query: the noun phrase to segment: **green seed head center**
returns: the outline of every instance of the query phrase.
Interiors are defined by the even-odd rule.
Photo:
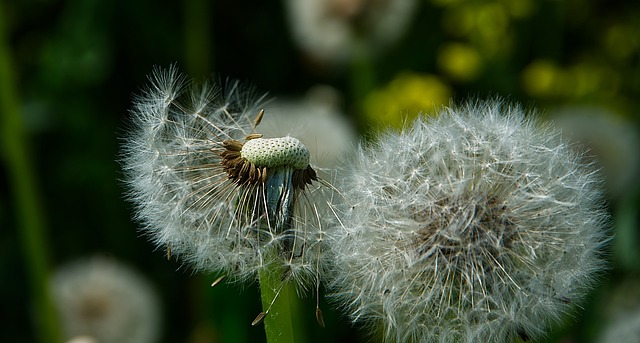
[[[309,151],[298,139],[291,137],[281,137],[279,138],[256,138],[245,142],[240,152],[243,158],[257,166],[270,168],[285,167],[290,167],[296,170],[305,169],[309,164]]]

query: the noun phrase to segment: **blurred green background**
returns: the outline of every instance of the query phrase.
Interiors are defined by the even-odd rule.
[[[199,81],[212,76],[243,80],[278,98],[297,98],[316,85],[330,85],[340,97],[339,108],[363,136],[385,127],[400,127],[404,120],[437,106],[471,98],[501,96],[539,109],[543,120],[569,117],[567,132],[582,123],[587,128],[576,133],[602,160],[608,183],[609,207],[616,236],[607,255],[612,264],[601,286],[569,325],[550,337],[550,341],[593,342],[622,311],[640,311],[640,288],[620,286],[637,283],[640,271],[638,220],[638,126],[640,118],[640,1],[628,0],[436,0],[404,1],[411,9],[380,29],[377,25],[396,12],[384,9],[388,1],[325,0],[326,11],[315,17],[343,23],[350,35],[342,46],[313,50],[315,35],[330,34],[320,25],[302,28],[296,18],[306,18],[284,1],[202,1],[26,0],[0,3],[0,87],[2,159],[0,166],[0,342],[52,341],[53,313],[46,300],[47,275],[65,263],[97,254],[110,256],[140,272],[159,294],[162,305],[161,342],[263,342],[263,328],[248,325],[261,310],[257,286],[240,287],[222,284],[210,289],[214,276],[195,274],[177,261],[170,261],[136,230],[130,205],[125,201],[117,157],[133,93],[139,93],[153,65],[166,66],[172,63]],[[323,301],[326,329],[315,324],[315,299],[311,297],[302,303],[303,324],[310,342],[367,341],[369,336],[349,325],[348,320]]]

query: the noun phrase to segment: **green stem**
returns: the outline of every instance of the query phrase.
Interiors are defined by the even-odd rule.
[[[16,210],[16,220],[23,247],[25,263],[28,275],[32,304],[35,308],[35,314],[38,335],[41,342],[59,343],[61,338],[56,315],[49,291],[49,275],[48,254],[44,232],[45,228],[39,196],[27,146],[27,138],[22,123],[15,88],[15,82],[13,74],[14,68],[9,51],[9,47],[3,25],[6,21],[0,17],[0,136],[1,144],[0,152],[5,162],[14,205]],[[0,8],[0,16],[4,13]]]
[[[264,314],[264,323],[267,340],[268,343],[283,343],[294,342],[293,321],[292,323],[293,311],[291,300],[291,296],[295,295],[295,291],[290,283],[288,279],[283,280],[284,271],[283,267],[274,263],[267,268],[261,270],[259,274],[260,290],[261,294],[263,311],[261,315]]]

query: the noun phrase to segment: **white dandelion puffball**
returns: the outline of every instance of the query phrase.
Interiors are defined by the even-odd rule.
[[[143,223],[145,232],[161,248],[167,248],[167,255],[177,257],[199,269],[228,275],[226,280],[243,281],[257,277],[257,271],[272,263],[284,264],[293,277],[303,279],[315,275],[324,233],[319,223],[319,214],[312,199],[326,187],[309,163],[311,153],[298,139],[291,137],[264,137],[256,131],[265,113],[262,109],[264,97],[257,97],[237,83],[230,83],[223,89],[208,85],[189,87],[174,66],[165,71],[156,69],[150,77],[150,85],[144,93],[135,99],[132,114],[133,129],[128,133],[123,148],[123,162],[130,198],[137,208],[137,218]]]
[[[102,343],[150,343],[158,341],[160,329],[160,309],[156,293],[142,276],[128,267],[107,258],[95,257],[88,259],[80,260],[64,266],[54,273],[51,283],[52,297],[58,312],[63,335],[65,340],[81,341],[85,342],[94,341]]]
[[[552,128],[539,126],[529,119],[521,108],[509,106],[497,100],[441,110],[438,116],[419,118],[402,132],[383,134],[376,143],[360,148],[340,187],[347,202],[339,214],[341,224],[330,233],[334,264],[331,272],[333,297],[351,315],[352,321],[382,328],[388,340],[402,342],[501,342],[540,337],[583,299],[604,264],[601,253],[605,239],[604,227],[607,221],[601,200],[600,181],[596,173],[579,159]]]

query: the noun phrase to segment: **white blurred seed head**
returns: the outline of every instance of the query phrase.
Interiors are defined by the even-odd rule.
[[[603,265],[601,251],[605,237],[604,226],[607,217],[603,210],[599,178],[560,138],[558,132],[529,120],[521,108],[510,106],[500,101],[487,101],[442,110],[437,117],[421,117],[400,133],[388,133],[379,137],[379,141],[360,148],[340,187],[347,202],[339,216],[341,225],[330,233],[334,264],[330,274],[334,299],[346,309],[355,322],[382,327],[388,340],[400,342],[507,342],[520,337],[538,338],[583,299]]]
[[[298,139],[290,137],[263,138],[256,130],[263,116],[264,97],[259,97],[237,83],[228,83],[224,88],[208,85],[197,86],[188,84],[174,66],[166,70],[155,69],[150,78],[150,84],[144,93],[135,99],[132,114],[133,127],[126,137],[123,160],[131,200],[137,207],[137,217],[144,225],[144,229],[157,245],[199,269],[228,274],[225,280],[240,281],[255,278],[258,270],[271,263],[285,263],[294,278],[303,279],[314,277],[324,234],[319,223],[319,214],[310,195],[323,192],[325,183],[316,176],[315,171],[309,164],[309,151]],[[279,253],[268,253],[275,248]]]
[[[394,42],[402,35],[409,23],[417,4],[416,0],[287,0],[286,5],[290,26],[294,40],[302,49],[316,59],[333,64],[342,64],[352,58],[361,44],[365,42],[367,51],[376,52]]]
[[[100,343],[97,341],[92,337],[84,335],[82,335],[80,336],[74,337],[67,341],[66,343]]]
[[[333,170],[344,163],[345,154],[357,145],[357,134],[355,129],[339,108],[339,96],[335,90],[327,86],[316,86],[310,90],[305,97],[294,99],[279,99],[267,105],[266,110],[266,115],[261,124],[261,131],[267,137],[277,137],[295,135],[310,151],[312,164],[318,168],[319,175],[331,179]]]
[[[640,172],[640,155],[638,151],[640,144],[640,134],[637,127],[632,122],[625,120],[618,114],[604,108],[584,106],[567,106],[556,109],[549,114],[550,118],[563,133],[583,148],[589,150],[589,154],[597,159],[596,163],[602,168],[606,189],[610,198],[618,200],[634,193],[640,185],[637,177]]]
[[[598,343],[611,343],[634,342],[638,342],[640,339],[640,308],[636,308],[635,311],[627,313],[623,316],[619,316],[616,320],[606,325],[596,341]]]
[[[59,314],[64,339],[73,342],[129,343],[149,343],[158,341],[160,330],[160,310],[157,296],[146,280],[139,274],[126,266],[106,258],[96,257],[90,259],[80,260],[62,267],[52,276],[51,287],[53,300]]]
[[[590,317],[598,322],[597,327],[598,333],[594,342],[601,343],[639,342],[640,338],[640,279],[632,274],[627,274],[622,277],[616,277],[613,282],[609,282],[605,285],[597,298],[596,306],[590,308],[593,313]]]

